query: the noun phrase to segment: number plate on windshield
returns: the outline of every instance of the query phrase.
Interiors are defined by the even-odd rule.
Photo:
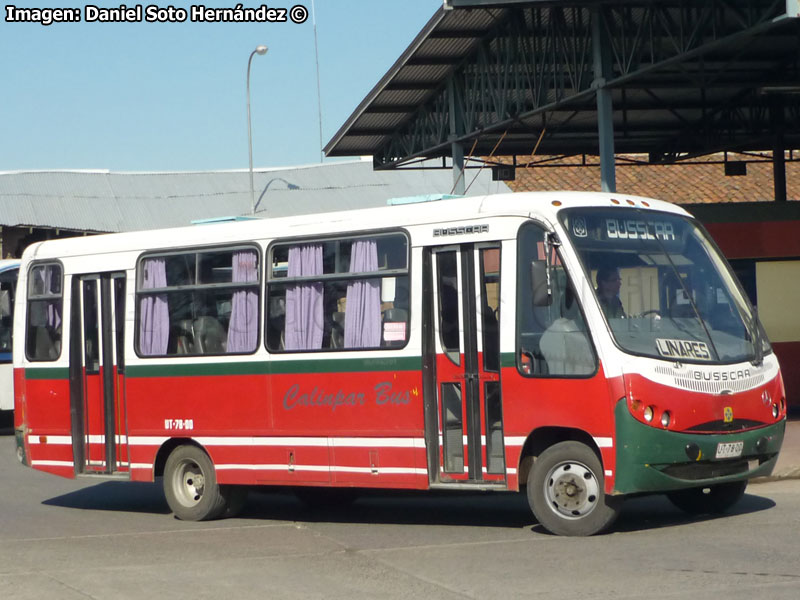
[[[732,442],[718,443],[716,453],[716,458],[718,459],[733,458],[741,456],[743,451],[743,441]]]

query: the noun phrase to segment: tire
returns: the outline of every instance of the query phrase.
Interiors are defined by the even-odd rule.
[[[181,445],[172,451],[165,464],[163,483],[167,504],[178,519],[189,521],[200,521],[216,519],[223,515],[228,507],[228,499],[231,493],[227,485],[224,491],[217,483],[214,466],[209,456],[201,449],[193,445]]]
[[[528,477],[527,492],[529,504],[539,523],[553,534],[568,536],[587,536],[597,534],[608,528],[618,516],[623,499],[608,497],[604,491],[604,477],[601,463],[594,451],[584,444],[572,440],[555,444],[543,452],[531,465]]]
[[[745,492],[748,481],[743,481],[720,484],[704,487],[686,489],[667,493],[667,497],[674,506],[691,515],[712,514],[721,514],[727,511],[741,499]]]

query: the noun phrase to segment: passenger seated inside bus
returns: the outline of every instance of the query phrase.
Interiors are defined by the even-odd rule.
[[[305,283],[294,286],[272,285],[269,292],[267,322],[267,346],[271,351],[298,350],[339,350],[359,348],[384,348],[404,346],[407,338],[409,317],[407,277],[402,277],[403,283],[384,284],[390,278],[361,280],[356,291],[346,282]],[[320,297],[312,303],[301,304],[297,297],[303,295]],[[351,325],[358,330],[347,335],[348,318],[354,319]],[[290,336],[287,330],[287,319],[296,329]],[[287,337],[293,337],[292,341],[287,344]],[[364,306],[371,301],[372,307]],[[348,301],[348,287],[351,291]]]
[[[584,318],[571,282],[562,266],[549,267],[543,259],[530,262],[530,268],[524,271],[522,284],[531,290],[531,302],[529,307],[520,308],[520,367],[525,374],[536,376],[588,375],[595,371],[595,359]],[[551,269],[549,279],[545,271]]]
[[[254,352],[257,348],[259,323],[258,256],[254,249],[245,249],[196,251],[144,258],[139,267],[139,300],[140,328],[138,334],[138,350],[144,356],[198,355],[202,354],[213,355]]]
[[[392,234],[374,238],[332,239],[309,243],[277,245],[272,249],[271,266],[267,287],[267,348],[274,352],[384,348],[405,346],[408,335],[408,304],[407,241],[404,235]]]
[[[560,308],[561,316],[553,321],[541,336],[540,343],[540,348],[547,364],[548,374],[553,375],[564,375],[591,374],[595,368],[594,356],[583,319],[576,299],[572,290],[569,286],[560,297]]]

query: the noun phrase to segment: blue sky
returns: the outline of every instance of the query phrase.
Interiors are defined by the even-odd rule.
[[[6,12],[2,12],[0,19],[0,171],[34,169],[109,169],[117,171],[207,170],[247,168],[246,72],[248,55],[259,44],[270,46],[267,56],[254,56],[251,71],[251,102],[254,166],[261,167],[309,164],[320,161],[319,125],[312,17],[303,24],[285,23],[250,24],[230,23],[59,23],[48,26],[5,22]],[[441,5],[441,0],[315,0],[321,82],[323,141],[325,145]],[[69,2],[15,2],[16,6],[29,8],[68,7],[84,9],[92,0]],[[301,3],[311,11],[311,0],[278,0],[268,6],[287,9]],[[230,0],[210,0],[206,7],[231,8],[237,3]],[[118,7],[122,2],[95,2],[98,6]],[[188,7],[191,3],[171,3],[177,7]],[[261,2],[246,2],[245,6],[259,6]],[[153,2],[165,8],[169,1]]]

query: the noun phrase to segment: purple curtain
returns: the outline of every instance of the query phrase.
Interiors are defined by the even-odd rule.
[[[366,279],[353,281],[348,284],[347,291],[345,315],[345,327],[344,344],[345,348],[360,348],[380,346],[381,334],[380,279]],[[353,242],[351,250],[350,273],[374,272],[378,270],[377,245],[376,240],[358,240]]]
[[[166,294],[147,295],[140,299],[140,321],[139,342],[141,354],[147,356],[166,355],[169,337],[169,318],[167,298]],[[143,265],[143,279],[141,289],[145,290],[166,287],[166,262],[164,258],[146,259]]]
[[[286,350],[303,350],[318,349],[322,348],[323,330],[323,284],[318,282],[288,285],[286,293],[285,346]],[[287,277],[313,276],[323,274],[323,249],[321,244],[310,244],[289,248]]]
[[[258,304],[257,291],[253,288],[233,292],[231,316],[228,331],[226,348],[228,353],[239,352],[246,352],[255,350],[257,344],[258,326]],[[232,283],[249,283],[258,281],[257,256],[253,250],[233,252],[232,269]]]

